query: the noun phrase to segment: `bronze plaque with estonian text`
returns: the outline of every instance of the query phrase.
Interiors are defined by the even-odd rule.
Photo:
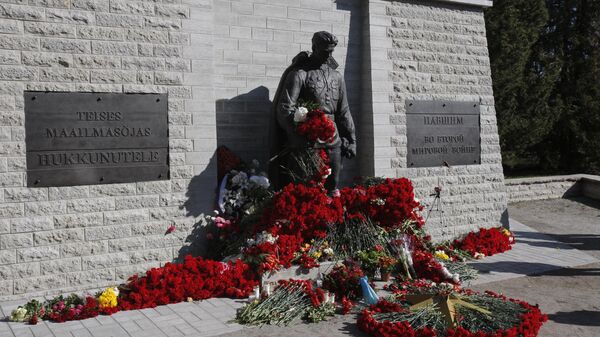
[[[480,103],[472,102],[428,101],[407,101],[406,105],[407,129],[407,167],[433,167],[447,165],[469,165],[480,164],[481,149],[480,140]]]
[[[35,187],[86,185],[158,180],[169,179],[167,94],[86,93],[72,92],[37,92],[29,91],[24,93],[25,111],[27,177],[27,186]]]

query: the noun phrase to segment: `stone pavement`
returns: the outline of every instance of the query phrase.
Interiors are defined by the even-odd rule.
[[[564,268],[584,265],[600,261],[596,258],[572,247],[565,243],[559,242],[550,236],[539,232],[513,219],[510,219],[510,229],[516,237],[516,242],[512,250],[469,263],[479,271],[479,278],[470,282],[471,286],[510,279]]]
[[[136,310],[117,313],[111,316],[101,316],[85,320],[63,323],[53,323],[42,321],[37,326],[4,321],[0,322],[0,337],[145,337],[214,336],[242,330],[242,326],[231,322],[235,315],[236,309],[243,305],[243,301],[226,299],[210,299],[205,301],[174,304],[150,309]],[[598,262],[598,259],[573,248],[516,221],[511,219],[511,229],[517,238],[517,242],[511,251],[471,263],[480,271],[480,277],[470,284],[475,285],[505,280],[548,271]],[[0,314],[7,315],[18,305],[23,304],[26,300],[0,303]]]
[[[111,316],[101,316],[84,320],[61,323],[54,323],[43,321],[34,326],[23,323],[0,321],[0,337],[121,337],[169,337],[192,336],[197,337],[214,336],[242,329],[241,325],[229,322],[234,318],[236,310],[243,305],[243,301],[216,298],[203,301],[187,302],[167,305],[149,309],[127,311],[117,313]],[[5,316],[18,305],[25,301],[13,302],[0,304],[1,309]]]

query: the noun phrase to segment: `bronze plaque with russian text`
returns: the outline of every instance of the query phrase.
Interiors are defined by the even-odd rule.
[[[28,91],[24,93],[25,113],[27,175],[27,186],[32,187],[63,186],[103,184],[169,179],[168,150],[168,129],[167,94],[147,94],[39,92]]]
[[[407,101],[406,105],[407,129],[407,167],[433,167],[447,165],[469,165],[480,164],[481,149],[480,140],[480,104],[475,102],[423,101]]]

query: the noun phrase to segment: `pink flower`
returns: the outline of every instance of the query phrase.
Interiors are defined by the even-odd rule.
[[[230,225],[231,225],[231,221],[225,219],[221,217],[216,217],[215,220],[215,225],[219,228],[224,228]]]
[[[166,233],[167,234],[169,234],[175,231],[176,229],[175,225],[171,225],[167,228]]]

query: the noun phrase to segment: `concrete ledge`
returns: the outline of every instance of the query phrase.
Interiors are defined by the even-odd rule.
[[[491,0],[438,0],[436,1],[443,2],[447,2],[461,4],[476,6],[483,7],[492,7],[493,5],[493,1]]]
[[[600,176],[580,174],[574,175],[549,176],[539,177],[534,177],[511,179],[506,179],[505,184],[510,202],[515,202],[533,200],[551,199],[567,197],[582,196],[600,200]]]
[[[435,2],[450,3],[466,5],[474,6],[479,7],[492,7],[493,5],[493,1],[491,0],[433,0],[429,1],[422,1],[425,2],[431,2],[431,1]],[[383,0],[385,1],[394,2],[398,2],[402,0]]]

